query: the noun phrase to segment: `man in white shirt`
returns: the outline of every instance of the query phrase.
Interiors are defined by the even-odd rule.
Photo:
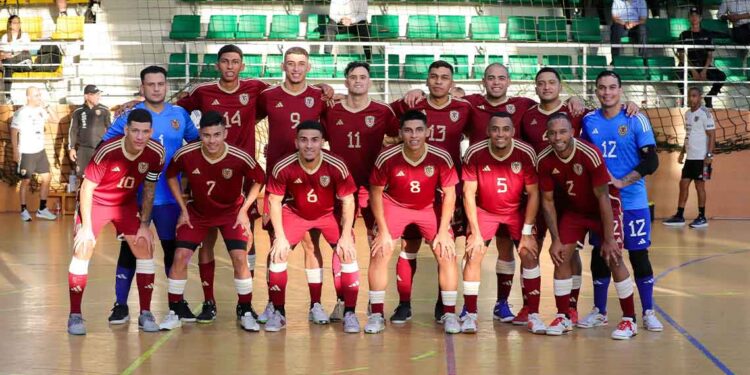
[[[688,103],[690,108],[685,114],[685,122],[686,134],[683,148],[678,158],[679,163],[684,163],[680,184],[678,206],[676,214],[662,223],[668,226],[685,226],[684,208],[688,198],[690,182],[694,180],[698,199],[699,215],[690,225],[691,228],[703,228],[709,226],[705,214],[706,194],[705,183],[710,177],[715,139],[715,124],[711,111],[702,105],[702,94],[699,88],[691,87],[688,92]]]
[[[734,42],[740,45],[750,45],[750,0],[724,0],[720,6],[717,15],[720,19],[729,21],[733,24],[732,33],[732,38]]]
[[[370,42],[370,32],[367,22],[368,4],[368,0],[331,0],[329,15],[329,22],[326,26],[325,35],[327,41],[334,41],[337,33],[347,33],[355,36],[355,41],[366,42]],[[371,61],[371,46],[363,46],[365,56],[368,61]],[[329,45],[324,48],[326,54],[330,54],[333,47]]]
[[[18,172],[22,179],[20,189],[21,216],[22,220],[27,222],[32,220],[31,214],[27,211],[26,197],[32,174],[38,174],[38,178],[41,185],[40,192],[40,204],[36,216],[43,219],[55,220],[56,216],[47,209],[46,204],[50,181],[50,168],[45,149],[45,130],[47,120],[58,121],[59,119],[56,113],[43,103],[40,90],[33,86],[26,89],[27,99],[27,104],[14,113],[11,125],[11,141],[13,150],[14,160],[18,165]]]
[[[617,44],[621,43],[621,38],[627,36],[636,44],[641,44],[646,42],[647,38],[647,33],[645,24],[648,17],[648,9],[645,0],[613,0],[611,12],[612,17],[611,34],[610,43]],[[616,56],[620,54],[621,48],[612,47],[612,56]],[[644,51],[640,49],[639,54],[644,57]]]

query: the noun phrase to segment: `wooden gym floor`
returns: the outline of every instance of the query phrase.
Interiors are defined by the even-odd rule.
[[[518,327],[492,322],[491,311],[495,298],[494,249],[485,260],[480,297],[480,331],[474,335],[445,336],[431,318],[436,290],[435,264],[426,246],[420,254],[414,294],[415,317],[403,327],[388,325],[383,335],[344,334],[339,324],[318,327],[307,322],[308,293],[299,249],[291,258],[286,330],[278,333],[247,333],[238,328],[234,314],[236,299],[229,260],[225,251],[218,251],[216,285],[219,308],[218,320],[209,326],[192,324],[174,332],[150,334],[139,333],[133,312],[138,310],[137,291],[134,287],[130,294],[131,324],[110,327],[106,320],[113,301],[114,267],[119,246],[110,227],[102,233],[91,267],[83,308],[89,335],[75,338],[65,333],[68,310],[67,275],[72,240],[70,216],[60,221],[23,223],[16,214],[1,214],[0,227],[4,228],[0,243],[0,374],[288,374],[342,374],[347,373],[414,374],[517,374],[521,373],[598,374],[688,374],[749,373],[750,321],[746,315],[750,308],[750,275],[750,232],[746,221],[712,221],[708,230],[669,229],[655,223],[651,256],[657,278],[655,297],[664,332],[655,334],[639,328],[639,335],[629,342],[615,342],[609,338],[613,326],[577,331],[562,337],[535,336]],[[267,297],[264,260],[268,245],[266,233],[260,232],[254,307],[261,312]],[[542,314],[546,323],[554,316],[551,280],[552,267],[544,249]],[[152,307],[159,321],[166,309],[166,282],[161,265],[161,251],[157,248],[157,285]],[[359,253],[362,270],[358,315],[363,326],[367,301],[366,248],[360,240]],[[579,307],[581,316],[592,307],[588,250],[583,252],[584,282]],[[191,267],[186,297],[195,310],[203,297],[195,265]],[[334,298],[330,273],[330,252],[325,251],[326,274],[323,299],[326,309],[332,308]],[[386,302],[389,313],[396,305],[395,270],[393,266]],[[614,289],[610,288],[610,319],[617,321],[620,315]],[[520,306],[520,291],[516,280],[510,303]],[[357,234],[363,234],[362,220],[357,222]]]

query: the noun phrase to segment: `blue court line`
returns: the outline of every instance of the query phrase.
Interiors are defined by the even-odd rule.
[[[685,328],[680,325],[658,305],[654,303],[655,309],[663,318],[681,334],[697,349],[719,369],[725,374],[730,375],[734,375],[733,371],[696,338],[689,333]],[[721,254],[717,254],[691,260],[676,266],[670,267],[655,277],[655,282],[672,272],[693,264],[700,263],[715,258],[742,253],[750,252],[750,249],[743,249]]]

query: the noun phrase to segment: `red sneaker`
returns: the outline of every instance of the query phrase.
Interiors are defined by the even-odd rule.
[[[526,325],[528,322],[528,318],[529,314],[527,306],[523,306],[521,310],[520,310],[512,321],[513,326],[514,325]]]
[[[578,316],[577,309],[573,308],[570,308],[568,313],[569,317],[569,318],[574,326],[577,325],[578,321]]]

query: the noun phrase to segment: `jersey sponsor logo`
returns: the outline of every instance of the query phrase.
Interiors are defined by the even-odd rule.
[[[366,126],[371,128],[372,127],[375,125],[375,117],[373,116],[366,116],[365,118],[365,122]]]
[[[214,99],[212,103],[211,104],[211,105],[216,106],[216,105],[220,105],[220,101],[219,103],[218,99]]]
[[[146,173],[148,170],[149,164],[146,162],[139,162],[138,167],[138,171],[141,173]]]
[[[449,114],[451,121],[456,122],[459,120],[460,115],[458,111],[452,110]]]
[[[305,104],[308,108],[312,108],[314,105],[314,98],[312,97],[306,97],[305,100]]]
[[[481,170],[484,172],[491,172],[491,170],[489,166],[490,165],[485,165],[485,167]]]
[[[337,126],[341,126],[345,124],[344,123],[340,118],[336,123]]]
[[[512,114],[514,114],[516,110],[515,106],[512,104],[508,104],[506,107],[506,109],[507,113]]]
[[[599,134],[598,129],[599,128],[594,128],[592,132],[592,134]]]
[[[557,171],[557,168],[553,168],[552,174],[558,174],[560,173],[558,169]]]
[[[228,168],[224,168],[222,171],[222,175],[225,179],[229,179],[232,177],[233,173],[232,169]]]
[[[618,133],[620,136],[624,136],[627,135],[628,131],[627,125],[623,124],[618,127]]]
[[[196,169],[192,171],[193,176],[194,175],[198,175],[201,174],[198,168],[196,168]]]
[[[521,170],[522,166],[520,162],[513,162],[511,165],[511,170],[514,172],[512,173],[518,174]]]
[[[297,184],[301,184],[303,183],[301,179],[299,178],[298,178],[292,183]]]
[[[400,171],[396,174],[396,177],[404,177],[405,175],[405,174],[402,170]]]
[[[274,107],[277,108],[283,108],[283,106],[282,102],[278,102],[276,106]]]
[[[319,180],[322,187],[327,187],[330,183],[330,177],[326,175],[322,175]]]
[[[583,171],[583,166],[577,163],[573,165],[573,170],[576,174],[577,175],[582,175]]]
[[[435,169],[434,171],[434,166],[430,165],[424,167],[424,172],[427,177],[431,177],[434,175]]]
[[[247,105],[249,102],[249,94],[245,93],[243,93],[239,95],[239,100],[242,105]]]
[[[534,118],[530,124],[531,125],[535,125],[537,124],[537,120],[535,119]]]
[[[179,130],[180,126],[180,124],[178,120],[174,119],[171,121],[171,125],[174,130]]]

